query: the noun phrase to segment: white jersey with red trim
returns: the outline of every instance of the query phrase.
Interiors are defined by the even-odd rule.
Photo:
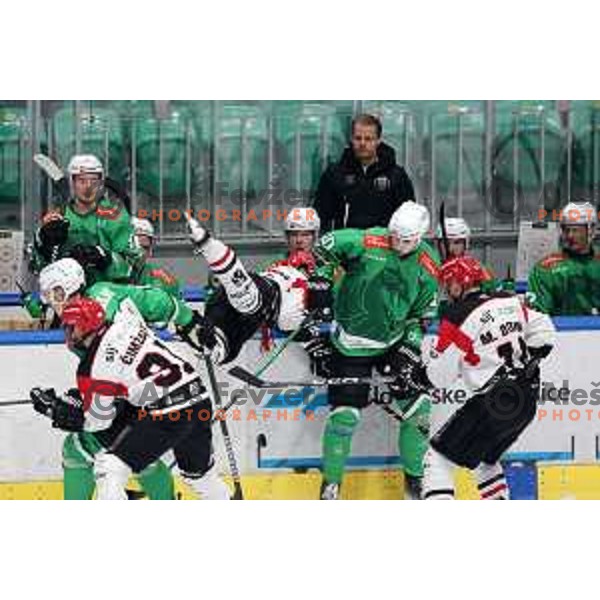
[[[281,262],[272,266],[260,274],[264,278],[275,283],[278,286],[280,294],[280,304],[277,316],[277,327],[283,331],[291,331],[295,330],[299,327],[306,316],[308,289],[308,279],[306,275],[295,267],[284,264]]]
[[[181,387],[198,379],[198,375],[190,363],[167,347],[146,324],[132,301],[127,299],[122,302],[113,322],[100,332],[78,367],[77,375],[78,387],[83,399],[86,418],[84,429],[90,431],[106,430],[111,424],[116,414],[114,403],[116,398],[124,398],[131,404],[140,408],[152,404]],[[187,406],[180,402],[176,408],[181,410]],[[199,392],[205,390],[199,386]]]
[[[522,368],[530,347],[553,346],[555,341],[555,329],[550,317],[529,308],[516,296],[501,292],[489,295],[477,292],[450,306],[441,319],[438,335],[433,341],[430,349],[423,352],[429,378],[436,388],[448,388],[461,377],[467,391],[473,393],[483,388],[503,365],[512,368]]]

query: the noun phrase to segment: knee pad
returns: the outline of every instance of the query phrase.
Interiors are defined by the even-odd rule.
[[[106,451],[102,451],[97,454],[95,460],[94,470],[96,478],[97,500],[126,500],[127,496],[125,489],[131,471],[130,467],[114,454]]]
[[[351,436],[359,422],[361,417],[360,412],[357,408],[351,407],[337,407],[329,415],[327,421],[327,428],[330,433],[336,434],[342,436]]]
[[[455,465],[444,456],[431,447],[425,453],[424,464],[423,493],[422,498],[425,500],[450,500],[454,499],[454,475]]]

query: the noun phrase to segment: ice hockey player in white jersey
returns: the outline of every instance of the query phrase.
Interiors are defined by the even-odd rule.
[[[127,499],[125,488],[130,474],[138,474],[168,451],[172,450],[184,481],[202,497],[207,491],[207,474],[213,462],[211,425],[212,405],[198,374],[189,362],[164,344],[147,325],[133,302],[126,297],[111,321],[107,320],[103,306],[93,298],[79,296],[66,301],[57,308],[64,328],[68,346],[81,358],[77,370],[77,389],[60,398],[53,389],[33,388],[31,395],[35,410],[51,418],[53,426],[68,431],[93,431],[104,449],[94,456],[97,499]],[[212,487],[222,489],[221,499],[228,499],[227,489],[214,472]]]
[[[327,304],[328,300],[323,300],[323,294],[330,294],[330,290],[312,290],[309,275],[315,266],[312,253],[303,251],[293,252],[286,258],[275,262],[259,273],[248,273],[233,249],[221,241],[216,239],[194,219],[188,217],[190,238],[196,248],[195,252],[205,258],[211,272],[218,280],[220,286],[215,297],[208,301],[205,312],[204,327],[198,322],[195,334],[198,342],[211,351],[212,360],[218,365],[234,360],[244,344],[264,325],[271,327],[276,326],[283,332],[292,332],[303,324],[310,309],[317,310],[318,306]]]
[[[430,441],[430,447],[426,454],[423,493],[423,499],[454,499],[454,471],[457,466],[474,470],[482,499],[508,499],[509,491],[499,458],[517,439],[535,417],[540,386],[539,363],[550,354],[555,341],[555,330],[551,320],[545,315],[529,308],[517,297],[504,292],[485,294],[479,289],[484,276],[480,263],[470,256],[450,260],[442,266],[440,277],[451,301],[445,312],[441,316],[439,330],[430,350],[423,352],[424,362],[414,356],[407,359],[405,379],[413,389],[449,388],[460,380],[468,395],[467,401],[439,428]]]

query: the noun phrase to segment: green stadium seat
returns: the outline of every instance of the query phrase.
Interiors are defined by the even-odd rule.
[[[160,163],[160,140],[162,136],[162,198],[186,198],[188,186],[192,192],[199,156],[198,140],[195,128],[189,116],[184,112],[173,111],[169,119],[159,119],[152,117],[142,118],[134,123],[135,128],[137,183],[137,189],[153,197],[160,197],[161,174]],[[188,152],[190,153],[188,167]]]
[[[26,110],[17,108],[5,108],[0,110],[0,202],[6,203],[20,199],[21,180],[23,176],[23,169],[22,142],[27,138],[28,134],[26,115]]]
[[[249,104],[233,105],[217,103],[213,127],[202,132],[204,146],[214,147],[216,181],[227,185],[228,192],[244,190],[248,199],[253,198],[263,190],[268,188],[269,166],[268,168],[269,150],[267,118],[261,107]],[[239,199],[232,198],[232,203],[239,207]]]
[[[328,163],[339,160],[347,140],[346,132],[333,104],[321,104],[303,103],[297,106],[279,106],[274,114],[277,144],[281,151],[279,164],[283,167],[286,186],[299,191],[315,191],[320,178]]]
[[[552,101],[498,101],[496,105],[496,137],[494,147],[494,177],[496,181],[511,188],[515,185],[525,194],[538,193],[543,186],[546,194],[557,193],[564,175],[565,161],[565,139],[557,112]],[[544,136],[544,176],[540,162],[542,142],[542,131]],[[514,173],[514,158],[515,152],[518,158],[518,172]],[[515,125],[518,131],[515,135]]]
[[[573,133],[572,148],[572,198],[586,198],[591,199],[600,187],[600,101],[571,101],[571,128]]]
[[[483,194],[484,170],[484,147],[485,117],[482,103],[477,101],[450,101],[448,102],[434,102],[422,103],[424,132],[424,153],[428,160],[431,155],[433,143],[435,162],[435,181],[437,194],[444,196],[457,196],[459,180],[459,151],[462,159],[462,194]],[[462,134],[462,148],[460,139]]]
[[[93,107],[93,113],[84,107],[79,117],[78,124],[73,107],[58,109],[52,119],[52,128],[54,144],[54,154],[60,165],[66,166],[76,150],[76,131],[79,126],[81,138],[81,153],[88,153],[96,155],[103,163],[107,174],[114,179],[124,183],[126,172],[125,140],[119,116],[114,110],[98,107]]]

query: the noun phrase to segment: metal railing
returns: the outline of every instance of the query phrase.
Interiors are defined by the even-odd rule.
[[[109,176],[122,180],[131,194],[133,211],[145,210],[159,222],[157,227],[161,241],[176,241],[183,236],[183,222],[169,217],[186,209],[203,209],[214,232],[228,239],[263,240],[281,238],[283,211],[312,200],[320,174],[331,160],[337,160],[348,138],[350,118],[363,108],[382,116],[385,142],[392,144],[413,180],[418,199],[431,208],[435,225],[440,201],[447,203],[446,213],[472,219],[475,238],[493,239],[495,232],[516,233],[520,219],[536,220],[539,209],[557,208],[576,196],[599,202],[600,189],[598,106],[576,107],[566,103],[451,102],[428,109],[426,103],[406,102],[353,101],[341,110],[334,102],[260,103],[198,102],[162,104],[144,103],[134,107],[121,103],[73,101],[57,108],[44,101],[30,101],[25,104],[26,113],[18,139],[0,137],[0,155],[18,146],[19,194],[0,198],[0,204],[16,215],[3,226],[29,230],[50,196],[51,188],[31,164],[34,152],[44,151],[64,163],[72,152],[91,151],[100,154]],[[245,218],[254,209],[257,219]]]

